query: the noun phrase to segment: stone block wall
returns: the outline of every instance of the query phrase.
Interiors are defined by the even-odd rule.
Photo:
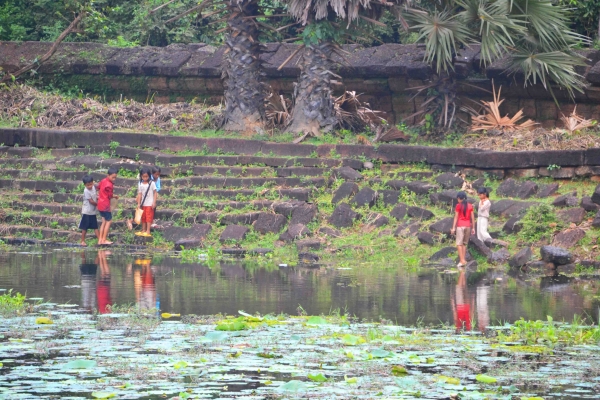
[[[193,98],[210,103],[219,103],[223,97],[223,85],[220,67],[224,49],[202,44],[173,45],[163,48],[151,47],[117,48],[95,43],[63,43],[52,59],[38,69],[38,78],[41,85],[51,83],[56,87],[77,87],[89,93],[102,95],[109,99],[124,97],[159,102],[170,102],[188,100]],[[483,70],[480,63],[479,52],[477,47],[465,50],[459,55],[456,67],[458,91],[462,104],[472,106],[480,100],[491,100],[492,78],[497,87],[502,86],[502,97],[506,99],[501,111],[512,115],[522,108],[526,117],[541,123],[545,128],[558,125],[561,114],[569,114],[577,103],[577,111],[586,117],[600,120],[600,51],[585,51],[589,66],[577,69],[588,80],[584,93],[576,93],[574,101],[565,90],[554,86],[553,91],[559,103],[558,107],[551,94],[540,85],[524,87],[518,76],[506,76],[501,60]],[[413,98],[410,89],[422,85],[432,77],[433,71],[423,60],[423,48],[417,45],[386,44],[376,47],[365,48],[355,45],[344,46],[350,55],[344,60],[340,60],[336,71],[342,78],[342,82],[334,88],[337,94],[345,90],[354,91],[374,109],[383,111],[390,122],[397,122],[414,113],[422,98]],[[262,58],[264,63],[267,81],[274,92],[290,96],[300,72],[296,65],[298,54],[281,70],[276,69],[296,49],[298,45],[267,43]],[[30,63],[49,49],[51,42],[0,42],[0,69],[10,73]],[[468,118],[464,112],[459,117]]]

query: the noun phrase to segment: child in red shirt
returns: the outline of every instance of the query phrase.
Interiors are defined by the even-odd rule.
[[[108,169],[107,177],[100,181],[98,189],[98,198],[97,207],[102,219],[98,241],[98,245],[108,245],[113,244],[107,238],[112,219],[112,216],[110,203],[112,198],[118,199],[119,197],[113,194],[114,183],[117,177],[118,170],[113,167]]]
[[[453,236],[456,232],[456,244],[459,257],[459,262],[457,267],[462,267],[466,265],[466,247],[469,242],[470,235],[476,233],[474,228],[475,224],[473,209],[473,206],[467,202],[467,197],[465,192],[461,191],[457,195],[457,199],[458,203],[455,209],[455,215],[451,232]]]

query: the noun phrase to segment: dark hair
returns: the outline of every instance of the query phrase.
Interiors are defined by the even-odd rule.
[[[114,167],[109,167],[108,170],[107,174],[110,175],[114,174],[118,174],[119,170],[118,168]]]
[[[483,187],[479,187],[477,190],[478,195],[479,194],[483,194],[487,196],[485,197],[489,197],[489,193],[487,189],[488,188]]]
[[[459,191],[457,194],[457,199],[459,199],[463,200],[461,204],[462,206],[462,210],[463,216],[465,216],[466,218],[468,206],[467,197],[466,193],[463,191]]]
[[[140,182],[142,182],[142,176],[145,174],[147,174],[150,181],[151,175],[151,169],[148,167],[142,167],[140,170]]]
[[[94,181],[93,177],[90,175],[85,175],[82,180],[84,184],[86,184]]]
[[[151,174],[157,173],[161,173],[161,168],[157,166],[153,166],[151,172],[153,173]]]

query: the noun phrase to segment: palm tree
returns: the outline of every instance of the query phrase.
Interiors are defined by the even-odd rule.
[[[266,120],[265,103],[267,92],[263,81],[264,73],[260,59],[261,45],[258,38],[259,33],[258,24],[252,19],[258,15],[259,0],[227,0],[228,15],[227,24],[229,32],[225,42],[226,49],[223,61],[223,76],[225,84],[225,115],[224,126],[225,130],[254,133],[263,129]]]
[[[481,45],[482,64],[488,65],[500,58],[506,58],[507,72],[517,75],[527,85],[539,83],[552,92],[552,83],[564,88],[573,96],[575,91],[581,91],[584,84],[575,70],[576,65],[584,65],[584,59],[574,51],[574,47],[582,43],[589,43],[589,38],[575,33],[569,30],[566,10],[556,5],[550,0],[449,0],[433,1],[428,3],[430,8],[413,9],[408,12],[408,17],[412,24],[411,28],[418,31],[420,40],[425,41],[425,60],[432,65],[438,77],[430,84],[417,88],[417,93],[436,92],[425,101],[422,108],[413,116],[436,115],[438,124],[447,129],[452,125],[455,108],[455,94],[453,74],[455,57],[460,47],[475,43]]]
[[[294,91],[294,105],[288,128],[289,132],[318,136],[321,131],[327,132],[332,130],[337,122],[331,88],[332,78],[339,77],[332,71],[334,64],[333,57],[336,53],[343,58],[344,53],[339,44],[344,34],[345,29],[360,18],[372,21],[366,14],[377,17],[384,5],[386,1],[363,0],[283,0],[288,6],[288,13],[299,21],[305,27],[302,33],[303,41],[303,51],[299,64],[301,73]]]

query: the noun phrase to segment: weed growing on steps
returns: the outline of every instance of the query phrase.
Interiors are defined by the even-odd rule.
[[[549,242],[552,238],[553,233],[563,227],[564,223],[559,220],[553,208],[546,204],[542,204],[529,208],[523,217],[520,222],[522,228],[520,232],[520,237],[528,243],[536,243],[542,241]]]

